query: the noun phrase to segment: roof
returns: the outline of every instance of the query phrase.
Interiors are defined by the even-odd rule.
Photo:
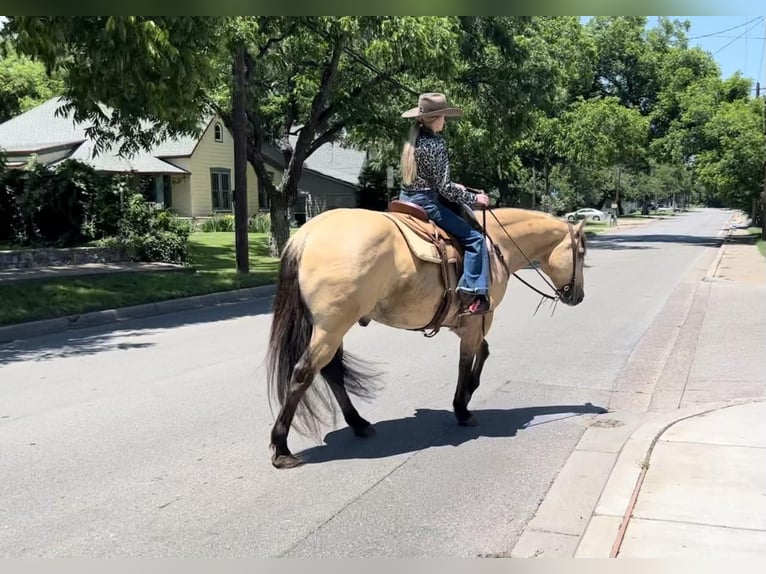
[[[303,169],[321,176],[328,177],[349,185],[359,186],[359,176],[367,158],[366,152],[351,148],[345,147],[337,143],[328,143],[321,146],[305,160]],[[284,168],[284,160],[282,154],[274,146],[264,145],[263,152],[265,159],[277,167]],[[290,144],[294,147],[297,142],[297,136],[290,136]]]
[[[98,171],[121,173],[126,172],[174,174],[188,174],[188,171],[164,161],[149,153],[141,151],[130,157],[122,157],[117,152],[105,151],[94,157],[92,155],[95,144],[92,140],[87,140],[79,146],[75,152],[65,159],[77,160],[90,165]]]
[[[90,165],[99,171],[177,174],[184,174],[189,172],[164,161],[159,157],[182,157],[191,155],[199,140],[193,137],[183,137],[167,140],[149,151],[140,150],[131,157],[122,157],[113,145],[93,158],[95,143],[86,135],[87,122],[75,123],[72,112],[65,116],[57,115],[56,111],[63,103],[61,98],[55,97],[34,108],[0,124],[0,145],[8,154],[39,153],[52,148],[71,147],[73,152],[64,159],[74,159]],[[203,129],[207,127],[212,119],[211,115],[200,125]]]
[[[190,136],[178,136],[172,139],[168,139],[154,147],[151,153],[156,157],[188,157],[192,155],[201,138]],[[211,114],[201,121],[199,125],[201,134],[207,129],[215,116]]]
[[[191,156],[199,142],[199,138],[184,136],[168,139],[156,146],[149,152],[141,150],[129,158],[119,156],[116,151],[104,151],[94,158],[92,154],[95,145],[87,137],[86,128],[90,125],[86,122],[75,124],[71,113],[65,116],[56,116],[56,111],[63,103],[61,98],[55,97],[34,108],[0,124],[0,145],[9,155],[39,152],[56,147],[72,147],[73,153],[66,159],[76,159],[92,165],[96,170],[116,172],[168,173],[189,173],[182,169],[161,159]],[[315,151],[304,163],[304,170],[354,186],[359,185],[359,176],[366,159],[365,152],[343,146],[337,143],[327,143]],[[281,152],[269,145],[264,147],[264,154],[271,164],[284,168],[284,163]],[[211,114],[200,122],[200,129],[206,130],[215,116]],[[297,136],[290,136],[293,147],[297,141]],[[109,114],[109,109],[104,107],[105,112]]]
[[[0,124],[0,146],[8,152],[21,151],[31,151],[58,146],[62,144],[74,144],[82,142],[87,138],[85,130],[88,124],[75,125],[71,117],[57,116],[55,112],[61,105],[59,98],[51,98],[42,104]]]
[[[328,143],[319,147],[304,163],[304,168],[353,185],[359,185],[359,176],[367,158],[366,152],[346,147],[336,143]],[[295,146],[298,136],[291,136],[291,145]]]

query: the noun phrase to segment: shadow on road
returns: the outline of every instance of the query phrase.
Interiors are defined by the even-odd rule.
[[[723,241],[723,238],[713,237],[682,235],[661,234],[652,234],[648,235],[596,235],[588,239],[588,248],[614,250],[624,250],[657,249],[657,247],[648,244],[657,243],[673,243],[709,247],[720,247]]]
[[[507,438],[515,436],[519,430],[545,423],[586,414],[605,414],[608,409],[588,403],[582,405],[559,405],[505,409],[489,409],[472,411],[479,424],[473,427],[458,427],[453,412],[445,410],[417,409],[415,416],[373,423],[377,434],[369,439],[356,438],[348,427],[326,434],[325,445],[310,448],[298,454],[304,463],[313,464],[337,460],[383,458],[440,446],[456,446],[481,437]]]
[[[32,361],[41,361],[65,357],[93,355],[104,351],[123,350],[152,347],[154,342],[125,340],[130,338],[147,337],[159,331],[190,325],[217,322],[242,317],[271,313],[271,296],[248,301],[163,314],[137,319],[131,319],[105,324],[100,326],[76,328],[63,332],[0,344],[0,366],[17,362]]]

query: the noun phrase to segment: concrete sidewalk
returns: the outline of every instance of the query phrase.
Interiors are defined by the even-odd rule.
[[[514,557],[645,557],[649,558],[766,557],[766,354],[766,261],[754,245],[737,242],[738,227],[748,224],[742,214],[733,214],[722,249],[703,260],[707,267],[692,270],[639,344],[615,384],[609,412],[594,418],[510,554]],[[651,374],[637,366],[656,365]],[[641,385],[634,384],[640,374]]]
[[[642,425],[625,444],[573,557],[692,558],[729,558],[766,557],[766,401],[705,410],[665,426],[666,419],[658,418]]]

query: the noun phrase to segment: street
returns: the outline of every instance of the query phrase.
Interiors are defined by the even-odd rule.
[[[378,433],[371,439],[356,439],[340,418],[319,443],[291,431],[288,444],[307,464],[291,471],[272,468],[268,446],[273,417],[266,395],[264,357],[270,321],[269,299],[180,313],[37,338],[0,346],[0,556],[369,557],[472,557],[509,552],[593,417],[618,403],[658,371],[654,360],[630,365],[630,377],[624,371],[628,359],[655,322],[677,313],[684,317],[691,303],[681,290],[686,276],[712,262],[728,212],[702,210],[593,238],[587,246],[584,302],[575,308],[544,305],[534,314],[539,297],[514,278],[489,334],[490,355],[471,405],[480,425],[470,428],[457,427],[451,408],[457,373],[457,338],[445,330],[432,339],[374,324],[352,329],[343,345],[350,353],[374,362],[385,383],[374,402],[356,402],[361,415],[373,423]],[[519,274],[542,288],[534,272],[526,269]]]

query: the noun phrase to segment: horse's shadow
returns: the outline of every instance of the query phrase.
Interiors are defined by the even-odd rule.
[[[472,411],[478,422],[478,426],[468,427],[458,426],[453,412],[446,410],[418,409],[414,416],[373,423],[376,434],[369,439],[356,438],[350,428],[344,428],[328,433],[325,437],[325,444],[307,449],[299,453],[300,458],[306,465],[338,460],[383,458],[433,447],[454,446],[482,437],[502,438],[515,436],[519,430],[554,420],[588,414],[605,414],[607,409],[588,403],[582,405],[562,405],[531,407],[512,409],[489,409]],[[546,417],[529,425],[537,417]]]

